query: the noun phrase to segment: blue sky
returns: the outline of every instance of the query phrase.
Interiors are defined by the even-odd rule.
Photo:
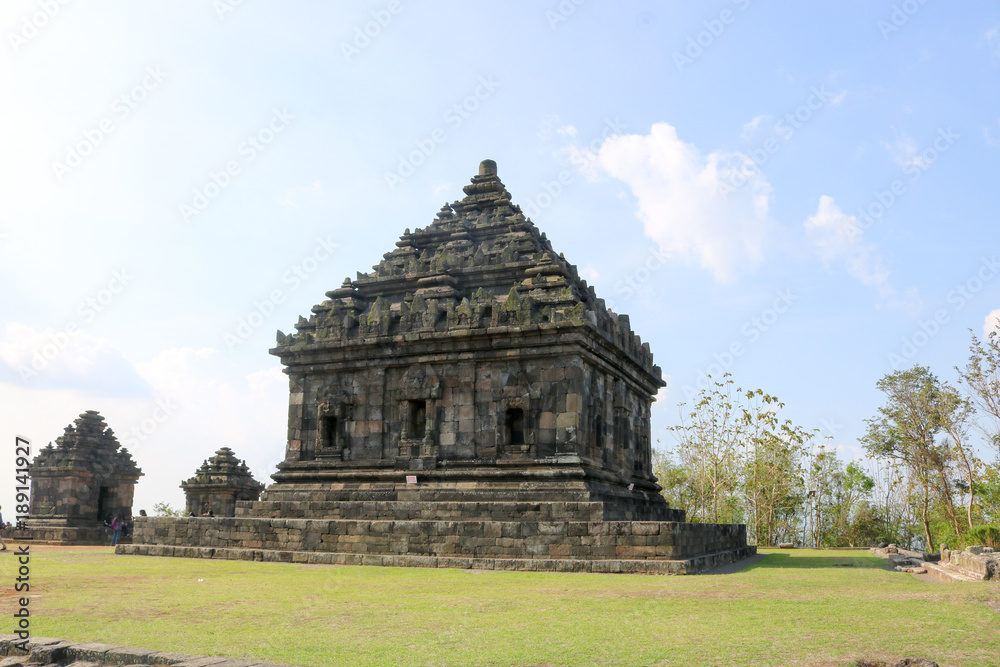
[[[874,383],[886,373],[920,362],[950,381],[967,357],[970,330],[981,336],[1000,308],[1000,257],[994,196],[1000,147],[1000,8],[990,2],[676,2],[266,2],[262,0],[91,2],[6,0],[0,7],[0,401],[3,438],[29,437],[38,450],[84,410],[99,409],[146,473],[137,489],[136,509],[161,500],[183,505],[179,484],[219,447],[230,446],[263,479],[283,457],[287,384],[268,348],[331,289],[378,262],[404,230],[427,225],[443,203],[456,200],[483,158],[492,158],[514,199],[617,312],[626,312],[670,382],[654,406],[653,438],[670,447],[678,406],[707,373],[731,372],[738,385],[763,388],[786,402],[786,416],[829,437],[847,459],[858,455],[857,438],[881,401]],[[0,475],[13,480],[13,454],[0,458]],[[11,516],[14,497],[6,481],[0,502]]]

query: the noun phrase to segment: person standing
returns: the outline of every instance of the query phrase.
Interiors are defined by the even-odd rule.
[[[0,545],[2,545],[1,551],[7,550],[6,544],[3,538],[2,532],[4,528],[4,523],[2,517],[2,512],[0,512]]]
[[[112,521],[111,526],[113,533],[111,544],[112,547],[116,546],[119,541],[124,522],[121,512],[114,517]]]

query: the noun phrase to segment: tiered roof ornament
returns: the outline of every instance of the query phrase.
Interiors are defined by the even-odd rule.
[[[51,442],[39,452],[34,461],[31,470],[33,475],[41,474],[48,469],[76,469],[83,468],[103,476],[133,476],[138,477],[143,474],[134,462],[128,450],[120,445],[112,430],[97,411],[89,410],[80,415],[72,424],[66,426],[63,435],[57,438],[55,448]]]
[[[368,273],[358,273],[355,279],[346,278],[341,288],[327,292],[328,300],[312,308],[312,317],[299,319],[295,333],[287,335],[278,330],[275,354],[282,357],[316,343],[340,341],[348,346],[373,337],[465,330],[481,330],[496,327],[589,326],[618,348],[662,385],[660,368],[653,365],[650,349],[631,329],[628,316],[614,314],[579,275],[576,266],[554,251],[548,239],[511,201],[511,197],[497,175],[496,162],[486,159],[464,190],[465,198],[443,206],[429,227],[405,231],[393,249]]]

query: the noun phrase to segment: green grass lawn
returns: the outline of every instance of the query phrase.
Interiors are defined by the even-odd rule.
[[[768,556],[738,574],[673,577],[642,575],[558,574],[403,568],[317,566],[113,555],[110,548],[31,548],[32,635],[303,665],[650,665],[847,665],[857,658],[931,657],[943,665],[1000,665],[1000,615],[988,605],[1000,603],[1000,584],[930,584],[884,569],[883,561],[860,551],[761,550]],[[0,554],[3,615],[10,626],[16,562],[9,551]]]

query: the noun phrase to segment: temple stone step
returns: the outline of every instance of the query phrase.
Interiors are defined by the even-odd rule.
[[[695,574],[752,556],[756,553],[756,546],[744,546],[725,551],[676,560],[630,559],[519,558],[428,556],[401,554],[371,554],[216,547],[194,547],[157,544],[119,545],[116,554],[201,558],[310,564],[444,568],[554,572],[630,573],[670,575]]]
[[[604,504],[599,502],[478,502],[460,501],[438,502],[400,501],[333,501],[268,500],[264,501],[237,503],[236,517],[326,519],[407,520],[469,521],[474,520],[516,521],[601,521],[604,517]]]
[[[135,523],[134,544],[186,548],[319,552],[390,556],[394,555],[505,559],[640,560],[684,560],[710,554],[737,552],[746,548],[746,526],[735,524],[705,524],[674,522],[616,521],[451,521],[231,518],[210,517],[166,518],[139,517]]]
[[[297,500],[324,501],[404,501],[427,502],[589,502],[595,499],[587,489],[542,488],[457,488],[453,487],[407,488],[402,484],[394,488],[348,488],[313,490],[307,489],[270,489],[262,494],[261,501]]]

